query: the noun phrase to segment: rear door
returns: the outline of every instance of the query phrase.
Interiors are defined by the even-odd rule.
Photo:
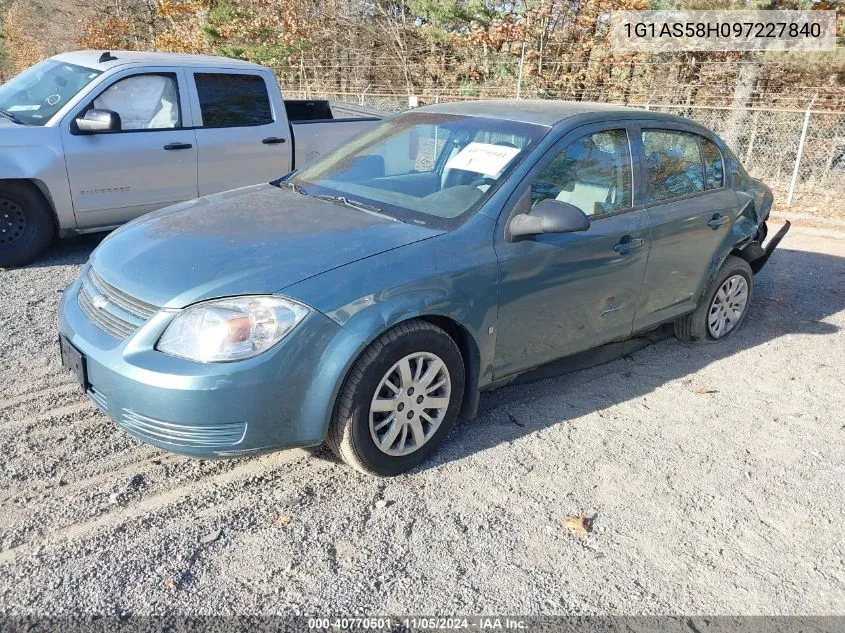
[[[733,191],[725,186],[724,161],[719,148],[708,138],[685,130],[644,124],[633,136],[636,151],[641,157],[640,161],[642,194],[652,229],[652,245],[642,294],[635,322],[635,330],[666,321],[693,310],[704,287],[715,256],[728,238],[739,209],[739,202]]]
[[[189,70],[198,149],[198,194],[203,195],[269,181],[290,173],[292,144],[286,116],[278,85],[271,73],[253,70],[211,69]]]
[[[161,67],[127,69],[110,78],[88,99],[66,116],[61,125],[66,164],[78,226],[82,228],[117,225],[149,211],[197,196],[197,154],[195,133],[191,127],[191,116],[185,76],[181,69]],[[74,120],[91,108],[110,110],[119,114],[122,123],[121,130],[91,134],[79,132]]]

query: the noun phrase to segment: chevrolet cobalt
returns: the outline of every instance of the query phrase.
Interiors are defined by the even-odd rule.
[[[326,442],[343,461],[368,474],[395,475],[417,466],[437,449],[459,417],[474,416],[480,393],[535,367],[672,321],[681,341],[716,341],[735,333],[746,317],[756,274],[789,226],[764,243],[772,195],[766,186],[750,177],[724,142],[703,126],[677,116],[590,103],[500,101],[431,105],[384,122],[284,179],[200,198],[143,216],[106,237],[62,297],[59,318],[62,363],[74,373],[88,397],[120,426],[146,443],[197,457],[231,457]]]

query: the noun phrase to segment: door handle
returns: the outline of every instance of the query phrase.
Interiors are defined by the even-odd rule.
[[[718,214],[714,214],[712,218],[706,222],[711,229],[716,230],[722,225],[729,222],[729,217],[724,215]]]
[[[192,148],[192,144],[184,143],[169,143],[171,144],[165,145],[163,149],[170,151],[175,150],[181,150],[188,149]]]
[[[629,253],[629,252],[645,245],[645,240],[642,238],[630,238],[630,236],[624,236],[613,248],[613,250],[622,255]]]
[[[286,138],[276,137],[269,137],[262,140],[262,143],[267,145],[276,144],[282,144],[286,142]]]

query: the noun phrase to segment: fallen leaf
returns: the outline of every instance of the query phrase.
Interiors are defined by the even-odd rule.
[[[585,515],[579,515],[575,516],[569,516],[564,519],[564,527],[575,533],[586,534],[591,531],[591,519]]]
[[[702,387],[697,390],[697,393],[702,395],[709,394],[719,393],[719,391],[718,390],[710,389],[706,387]]]
[[[289,515],[281,515],[277,519],[273,521],[273,525],[278,527],[279,526],[283,526],[287,525],[292,521],[292,517]]]
[[[176,587],[176,584],[174,580],[170,578],[166,578],[162,583],[165,589],[169,591],[175,591]]]

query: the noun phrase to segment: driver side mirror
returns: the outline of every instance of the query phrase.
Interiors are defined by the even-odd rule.
[[[92,109],[76,119],[76,124],[79,131],[86,134],[91,134],[101,132],[120,131],[122,127],[121,119],[119,114],[113,111],[107,110]]]
[[[509,224],[509,231],[512,238],[550,233],[563,233],[584,231],[590,228],[590,222],[586,214],[580,209],[572,204],[552,199],[545,199],[538,203],[529,214],[521,214],[512,218]]]

